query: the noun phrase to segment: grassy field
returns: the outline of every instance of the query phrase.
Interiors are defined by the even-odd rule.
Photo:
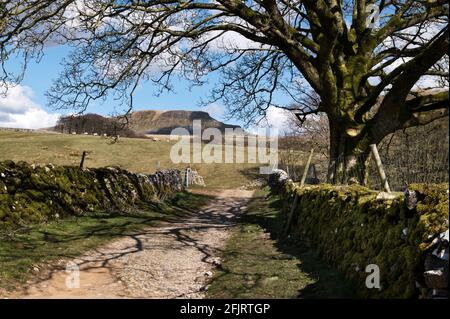
[[[74,258],[86,251],[116,238],[135,233],[144,227],[155,225],[161,222],[177,218],[195,212],[209,200],[211,196],[187,193],[179,193],[176,197],[167,202],[152,205],[148,204],[137,209],[135,213],[129,213],[125,215],[97,212],[87,216],[70,218],[44,224],[31,226],[17,230],[13,233],[0,230],[0,288],[9,290],[19,286],[29,279],[33,278],[32,268],[37,267],[41,270],[48,264],[57,260]]]
[[[279,216],[280,204],[279,199],[275,196],[268,197],[268,189],[256,191],[255,196],[250,203],[237,228],[226,246],[221,267],[216,273],[208,291],[208,298],[242,298],[246,299],[261,298],[349,298],[354,297],[353,289],[344,279],[342,275],[325,263],[300,240],[283,240],[280,235],[282,226]]]
[[[57,134],[38,132],[26,132],[0,131],[0,160],[26,161],[30,163],[43,164],[51,163],[57,165],[79,165],[82,152],[87,150],[88,154],[85,163],[86,167],[118,166],[133,172],[151,173],[160,168],[172,168],[185,169],[189,164],[173,164],[170,158],[170,149],[177,141],[170,141],[166,138],[156,141],[149,139],[141,139],[121,138],[118,143],[111,143],[109,139],[96,136]],[[197,170],[204,178],[206,185],[210,188],[232,188],[242,186],[257,176],[259,164],[225,164],[219,163],[201,164],[192,164],[191,167]]]

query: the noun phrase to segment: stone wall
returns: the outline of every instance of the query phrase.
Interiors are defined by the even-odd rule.
[[[79,216],[89,212],[100,210],[120,210],[125,211],[139,203],[164,200],[174,193],[183,190],[181,171],[175,170],[162,170],[150,175],[132,173],[116,167],[89,169],[82,169],[71,166],[55,166],[51,164],[44,166],[37,166],[22,162],[5,161],[0,163],[0,227],[5,227],[37,223],[72,215]]]
[[[302,188],[291,181],[285,172],[277,171],[269,177],[269,186],[282,197],[285,206],[282,215],[286,225],[290,219],[289,235],[302,237],[326,260],[345,274],[346,278],[354,283],[360,296],[366,298],[448,298],[448,211],[449,205],[448,184],[434,185],[410,185],[409,189],[403,193],[388,194],[370,190],[359,185],[343,186],[321,185],[308,185]],[[373,265],[378,266],[380,277],[380,288],[373,287],[373,277],[367,277],[374,273]],[[367,287],[366,280],[370,281],[371,288]]]

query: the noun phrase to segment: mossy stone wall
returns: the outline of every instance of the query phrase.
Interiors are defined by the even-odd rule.
[[[91,169],[82,169],[70,166],[54,166],[50,164],[46,166],[37,166],[22,162],[5,161],[0,163],[0,227],[6,227],[43,222],[53,219],[61,218],[67,215],[80,215],[97,210],[114,209],[125,210],[140,202],[163,200],[170,195],[183,189],[181,172],[177,170],[161,170],[152,175],[136,174],[114,167]]]
[[[448,229],[448,211],[449,207],[448,184],[434,185],[409,185],[409,192],[416,197],[413,205],[407,202],[410,198],[399,192],[393,196],[380,196],[380,193],[357,185],[345,186],[321,185],[300,187],[290,180],[282,179],[278,186],[275,182],[281,174],[271,180],[272,188],[284,198],[285,208],[282,214],[287,222],[295,196],[298,196],[297,205],[291,218],[290,232],[299,235],[310,243],[322,257],[343,272],[348,280],[354,282],[361,297],[380,298],[411,298],[424,297],[428,290],[424,281],[424,264],[426,257],[435,247],[437,237]],[[379,266],[381,289],[366,287],[366,278],[372,271],[366,273],[366,267],[371,264]],[[448,258],[447,260],[447,277],[448,275]]]

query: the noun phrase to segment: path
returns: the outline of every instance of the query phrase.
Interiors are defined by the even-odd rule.
[[[13,294],[10,298],[200,298],[204,297],[206,285],[220,259],[221,250],[230,235],[230,229],[235,223],[235,218],[245,207],[252,195],[253,191],[237,190],[225,190],[220,192],[210,204],[197,214],[175,222],[161,224],[161,226],[145,228],[138,233],[125,237],[89,252],[73,261],[80,268],[79,277],[80,288],[67,288],[66,281],[71,275],[63,270],[57,270],[50,272],[37,283],[31,285],[21,292]],[[72,278],[76,278],[72,272]]]

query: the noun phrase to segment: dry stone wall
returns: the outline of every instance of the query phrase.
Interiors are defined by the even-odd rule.
[[[184,190],[180,170],[162,170],[150,175],[132,173],[116,167],[86,169],[70,166],[55,166],[51,164],[44,166],[37,166],[22,162],[5,161],[0,163],[0,227],[7,227],[48,221],[70,215],[80,216],[86,213],[99,210],[120,210],[125,211],[139,203],[163,200],[175,193]]]
[[[282,215],[286,225],[290,219],[289,235],[296,235],[307,241],[322,257],[340,270],[348,280],[354,282],[360,296],[367,298],[448,298],[448,285],[449,263],[448,255],[449,201],[448,184],[430,185],[415,184],[409,186],[406,192],[383,194],[358,185],[344,186],[322,185],[308,185],[301,188],[290,179],[284,171],[279,170],[270,176],[269,183],[273,191],[281,196],[285,205]],[[380,286],[367,285],[367,280],[373,284],[373,265],[378,266]]]

